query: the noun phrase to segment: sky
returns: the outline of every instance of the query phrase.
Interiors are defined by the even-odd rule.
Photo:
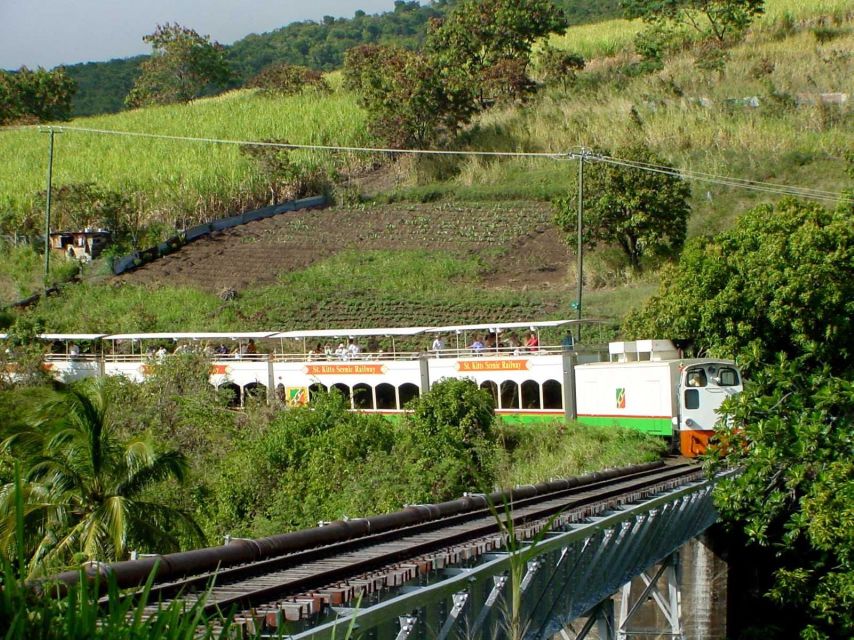
[[[323,16],[352,17],[357,8],[371,14],[393,10],[395,0],[183,0],[0,0],[0,69],[16,69],[22,66],[51,68],[57,65],[122,58],[150,52],[150,47],[141,41],[143,36],[154,31],[157,24],[177,22],[224,44],[229,44],[251,33],[267,32],[295,21],[320,20]]]

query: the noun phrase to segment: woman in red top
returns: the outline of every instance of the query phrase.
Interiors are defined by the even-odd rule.
[[[531,351],[537,351],[539,343],[537,336],[534,332],[530,332],[529,336],[525,344],[526,348]]]

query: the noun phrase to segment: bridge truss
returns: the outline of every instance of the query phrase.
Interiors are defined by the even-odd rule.
[[[286,637],[296,640],[322,640],[334,638],[469,640],[512,637],[530,639],[560,638],[581,640],[595,627],[601,640],[638,635],[628,630],[628,622],[643,603],[650,599],[659,606],[668,627],[661,632],[666,636],[682,638],[678,588],[674,563],[676,550],[711,526],[718,519],[711,496],[714,481],[695,482],[563,527],[512,552],[487,554],[475,567],[446,569],[438,579],[421,586],[404,587],[399,593],[377,602],[361,602],[354,608],[336,608],[337,619]],[[640,575],[645,585],[640,595],[632,602],[630,581]],[[615,623],[612,595],[623,587],[618,619]],[[667,577],[666,588],[659,582]]]

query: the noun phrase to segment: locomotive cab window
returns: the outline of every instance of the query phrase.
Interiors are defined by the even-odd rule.
[[[689,369],[686,375],[686,387],[706,387],[708,383],[707,377],[704,369],[700,368]]]
[[[685,404],[685,408],[689,410],[694,410],[699,409],[700,403],[700,392],[696,389],[686,389],[684,395]]]
[[[725,387],[735,386],[739,385],[739,377],[738,373],[735,369],[727,367],[721,367],[715,380],[718,386]]]

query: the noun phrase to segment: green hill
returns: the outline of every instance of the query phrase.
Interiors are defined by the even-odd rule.
[[[525,105],[492,109],[482,114],[464,135],[460,144],[471,149],[543,151],[560,154],[580,144],[607,148],[639,139],[676,166],[708,174],[837,191],[847,185],[842,158],[854,145],[850,103],[825,103],[820,94],[853,92],[854,16],[842,0],[803,6],[777,0],[732,54],[722,74],[698,72],[690,48],[672,58],[657,72],[639,73],[630,43],[636,25],[621,20],[571,29],[556,45],[583,52],[591,60],[572,88],[547,87]],[[232,145],[69,132],[59,135],[54,184],[91,181],[134,195],[139,215],[167,230],[266,201],[265,183],[255,167]],[[493,217],[511,225],[517,209],[504,201],[547,203],[575,180],[575,165],[560,159],[399,160],[378,170],[371,170],[377,156],[300,152],[294,161],[321,165],[342,177],[341,190],[351,199],[355,190],[373,194],[381,202],[398,203],[401,223],[411,215],[406,202],[496,203]],[[368,145],[364,114],[351,94],[339,89],[320,100],[314,94],[271,101],[244,90],[178,107],[162,107],[74,121],[72,126],[234,140],[282,138],[295,143]],[[160,290],[159,308],[175,310],[161,315],[145,306],[150,284],[128,282],[119,289],[88,288],[82,293],[94,319],[123,314],[141,328],[177,328],[189,320],[190,308],[217,326],[266,326],[277,318],[327,324],[345,319],[344,311],[331,307],[313,317],[296,305],[277,305],[303,269],[292,265],[289,274],[267,273],[266,284],[242,285],[240,301],[224,304],[211,292]],[[499,263],[487,247],[451,252],[450,260],[474,261],[475,267],[460,267],[433,318],[445,313],[449,323],[462,317],[453,309],[515,309],[521,314],[567,315],[575,279],[571,267],[547,286],[525,286],[524,278],[505,277],[497,284],[490,279]],[[45,179],[46,137],[32,130],[0,132],[0,155],[7,159],[0,191],[0,211],[6,211],[6,234],[16,227],[40,228],[39,192]],[[589,258],[588,287],[600,287],[587,298],[586,311],[616,317],[650,293],[656,277],[637,282],[600,251]],[[688,226],[691,235],[724,229],[746,208],[779,196],[700,181],[692,183],[694,212]],[[367,308],[379,309],[370,322],[396,324],[404,318],[389,302],[435,297],[436,293],[395,287],[381,295],[369,285],[378,275],[369,264],[329,263],[360,285],[354,296]],[[92,326],[72,312],[84,300],[72,292],[45,305],[36,313],[67,330]],[[382,247],[393,255],[383,258],[383,275],[394,280],[398,273],[411,273],[412,254]],[[318,238],[310,269],[323,269],[325,228],[305,219],[308,236]],[[25,293],[35,280],[7,274],[5,291]],[[315,301],[305,301],[305,309],[319,309],[320,299],[333,294],[334,288],[318,287]],[[479,296],[460,293],[482,290],[486,306],[478,306]],[[378,205],[359,204],[369,216]],[[176,300],[203,300],[198,308]]]

